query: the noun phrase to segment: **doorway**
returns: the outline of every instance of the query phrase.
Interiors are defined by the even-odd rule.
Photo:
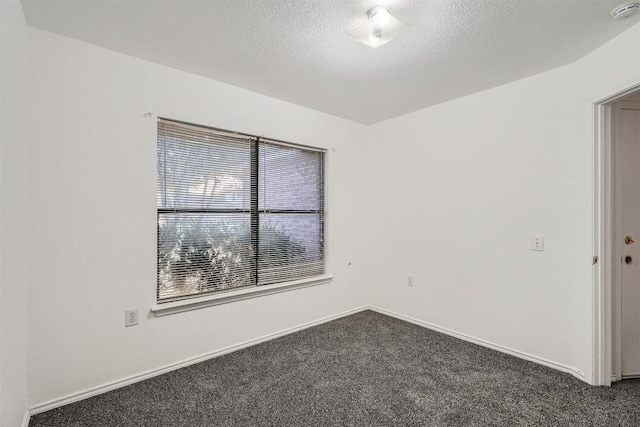
[[[594,104],[595,143],[594,184],[595,191],[594,204],[595,231],[594,236],[594,323],[593,384],[607,386],[616,381],[640,377],[640,83]]]

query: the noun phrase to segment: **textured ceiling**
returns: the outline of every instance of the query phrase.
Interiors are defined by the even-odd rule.
[[[374,123],[573,62],[638,22],[637,16],[621,22],[614,22],[609,15],[610,10],[623,1],[577,0],[191,0],[150,1],[94,0],[70,1],[48,0],[22,0],[29,25],[88,42],[147,60],[190,72],[365,124]],[[378,4],[383,5],[412,29],[379,49],[372,49],[348,37],[343,31],[364,19],[367,10]]]

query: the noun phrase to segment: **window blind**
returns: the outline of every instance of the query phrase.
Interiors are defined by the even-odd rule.
[[[258,198],[260,225],[259,231],[258,284],[261,285],[296,280],[324,273],[324,248],[323,243],[324,211],[323,180],[324,176],[323,163],[323,152],[304,149],[261,139],[259,146],[259,189]]]
[[[250,239],[250,173],[251,139],[230,135],[203,128],[161,120],[158,123],[158,172],[157,194],[158,212],[158,301],[168,301],[218,291],[242,288],[254,284],[251,274],[254,262]]]
[[[307,147],[163,119],[158,119],[157,142],[158,271],[157,298],[159,303],[250,287],[291,281],[324,274],[324,151]]]

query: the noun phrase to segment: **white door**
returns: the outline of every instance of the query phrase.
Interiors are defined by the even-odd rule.
[[[622,101],[615,104],[615,113],[617,124],[616,139],[619,151],[621,211],[621,233],[620,252],[622,256],[620,275],[621,279],[620,300],[620,365],[622,378],[640,377],[640,102],[626,102]]]

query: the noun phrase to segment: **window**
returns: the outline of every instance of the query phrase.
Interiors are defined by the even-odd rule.
[[[157,142],[157,301],[161,303],[247,288],[294,281],[319,276],[325,273],[324,251],[324,150],[163,119],[159,119]]]

